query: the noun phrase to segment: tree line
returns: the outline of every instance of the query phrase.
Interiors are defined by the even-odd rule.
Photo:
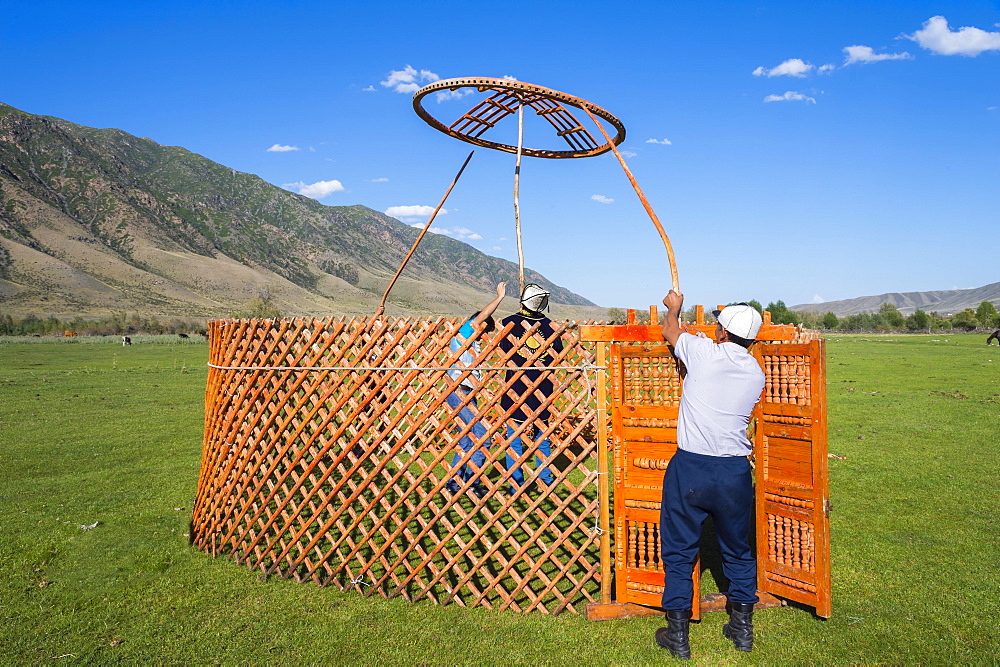
[[[894,304],[886,303],[881,305],[878,312],[869,312],[840,317],[831,312],[822,313],[789,311],[781,300],[768,305],[766,309],[771,312],[772,321],[776,323],[801,325],[806,328],[825,330],[848,331],[923,331],[956,329],[970,331],[980,328],[993,329],[1000,328],[1000,314],[991,302],[983,300],[977,308],[967,308],[959,313],[944,315],[935,311],[927,312],[919,308],[909,315],[902,314]]]
[[[205,330],[204,322],[176,319],[162,320],[157,317],[120,313],[97,319],[84,319],[80,316],[65,320],[53,316],[43,317],[28,315],[21,319],[14,319],[10,314],[0,313],[0,336],[39,336],[62,335],[68,332],[79,335],[108,335],[197,333]]]
[[[15,319],[9,314],[0,312],[0,336],[41,336],[64,335],[68,332],[77,335],[117,335],[148,334],[153,335],[203,333],[206,329],[204,320],[169,319],[162,320],[154,316],[141,316],[137,314],[115,313],[103,318],[85,319],[79,316],[66,320],[52,316],[40,317],[29,315],[21,319]],[[284,317],[284,312],[276,305],[273,294],[265,287],[254,297],[245,302],[240,310],[232,312],[231,317],[238,318],[267,319]]]
[[[791,311],[782,300],[768,303],[765,307],[755,300],[746,302],[760,312],[769,311],[774,324],[800,325],[806,329],[840,331],[924,331],[956,329],[970,331],[980,328],[991,329],[1000,328],[1000,313],[990,301],[983,301],[976,309],[968,308],[956,314],[942,315],[936,311],[926,312],[920,308],[908,315],[903,315],[893,303],[882,303],[878,312],[869,312],[840,317],[831,312],[820,313],[807,311],[803,312]],[[619,308],[609,308],[608,320],[614,323],[623,323],[626,318],[626,310]],[[681,314],[684,321],[695,321],[695,310],[690,309]],[[648,312],[637,311],[637,321],[648,322]],[[706,312],[706,321],[713,321],[711,315]]]
[[[905,317],[894,304],[883,303],[878,311],[839,317],[832,312],[820,313],[791,311],[782,300],[768,303],[766,307],[752,299],[749,304],[761,312],[765,310],[771,313],[771,321],[776,324],[800,325],[808,329],[839,331],[924,331],[957,329],[971,331],[979,328],[1000,329],[1000,313],[992,303],[984,301],[975,309],[969,308],[952,315],[942,315],[935,311],[928,312],[918,309]],[[42,318],[32,315],[16,320],[10,314],[0,313],[0,336],[58,335],[70,332],[80,335],[171,334],[199,332],[205,329],[203,321],[177,319],[161,320],[154,316],[120,313],[97,319],[74,318],[65,320],[50,316]],[[284,313],[274,303],[272,295],[264,292],[246,302],[240,312],[234,313],[234,317],[264,319],[284,317]],[[608,308],[607,320],[613,323],[625,323],[626,310],[619,308]],[[696,315],[693,308],[682,313],[683,321],[693,321]],[[637,311],[638,322],[648,322],[648,311]],[[711,315],[706,313],[706,320],[712,321]]]

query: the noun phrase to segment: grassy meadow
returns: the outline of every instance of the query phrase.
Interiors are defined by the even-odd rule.
[[[391,600],[278,579],[262,582],[257,574],[225,558],[215,559],[188,546],[187,532],[199,469],[207,348],[203,338],[133,336],[133,346],[121,347],[120,338],[0,339],[0,662],[310,663],[349,664],[553,663],[646,664],[670,659],[652,640],[659,617],[589,623],[577,615],[524,614]],[[754,653],[739,654],[720,636],[725,614],[708,614],[690,633],[695,664],[941,663],[994,664],[1000,661],[1000,522],[997,518],[1000,495],[1000,348],[984,346],[985,334],[953,335],[835,335],[828,340],[829,436],[831,457],[833,617],[826,621],[794,606],[758,611]]]

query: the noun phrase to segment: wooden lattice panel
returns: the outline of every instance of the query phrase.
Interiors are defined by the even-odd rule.
[[[448,349],[461,319],[348,319],[224,320],[211,322],[204,451],[192,526],[192,543],[214,554],[228,554],[262,572],[372,594],[471,606],[557,613],[597,599],[601,580],[599,541],[595,402],[597,391],[592,354],[580,344],[576,326],[555,323],[564,351],[556,353],[548,340],[527,363],[533,366],[548,351],[555,390],[543,403],[552,413],[541,434],[551,438],[553,485],[542,484],[535,463],[536,449],[528,439],[521,462],[526,484],[507,494],[512,474],[504,465],[510,442],[500,398],[522,374],[506,377],[507,357],[498,345],[506,330],[482,337],[477,361],[484,378],[475,396],[486,435],[478,440],[445,402],[461,380],[446,375],[460,353]],[[488,493],[479,500],[467,482],[456,495],[445,489],[456,450],[468,464],[472,456],[456,445],[463,434],[488,447],[481,480]]]
[[[768,558],[780,564],[811,573],[815,572],[815,543],[814,528],[811,522],[776,514],[770,512],[767,516],[768,526]],[[806,590],[815,591],[815,585],[804,581],[803,586]]]
[[[653,347],[644,347],[640,350],[634,350],[632,354],[622,357],[621,377],[623,402],[633,405],[678,407],[680,402],[680,390],[681,380],[676,361],[670,348],[664,345]]]
[[[793,405],[811,405],[811,381],[810,360],[808,356],[802,355],[764,355],[762,359],[766,380],[762,400],[766,402]]]

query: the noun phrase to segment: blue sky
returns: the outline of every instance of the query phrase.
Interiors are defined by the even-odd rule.
[[[509,76],[592,100],[621,118],[629,132],[621,149],[673,243],[687,304],[784,300],[788,305],[884,293],[977,287],[1000,280],[1000,5],[996,2],[538,2],[222,2],[2,2],[0,101],[21,109],[95,127],[114,127],[188,150],[332,205],[362,204],[381,211],[414,213],[405,222],[422,224],[420,211],[437,204],[471,146],[433,130],[411,109],[412,86],[452,77]],[[663,245],[613,155],[573,160],[524,159],[521,175],[521,211],[526,264],[601,305],[643,308],[660,300],[670,284]],[[479,148],[434,227],[494,255],[516,261],[512,199],[513,155]],[[448,124],[472,104],[470,97],[427,102],[427,108]],[[554,147],[552,134],[527,118],[525,144]]]

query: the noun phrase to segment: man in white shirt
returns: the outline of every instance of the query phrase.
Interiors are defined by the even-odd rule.
[[[723,627],[723,634],[741,651],[753,650],[752,610],[759,599],[756,592],[756,562],[748,542],[754,504],[751,466],[747,457],[753,450],[746,432],[752,410],[760,398],[766,380],[763,371],[748,350],[758,334],[762,321],[761,314],[747,304],[732,305],[714,313],[718,321],[714,340],[684,332],[679,319],[684,296],[671,290],[662,302],[667,308],[661,332],[687,370],[683,383],[677,429],[678,450],[671,459],[664,476],[660,521],[661,550],[665,569],[665,586],[661,605],[667,612],[668,627],[656,631],[656,641],[678,658],[690,659],[688,634],[693,592],[692,574],[704,520],[711,515],[718,536],[724,572],[730,583],[727,595],[730,608],[730,622]]]

